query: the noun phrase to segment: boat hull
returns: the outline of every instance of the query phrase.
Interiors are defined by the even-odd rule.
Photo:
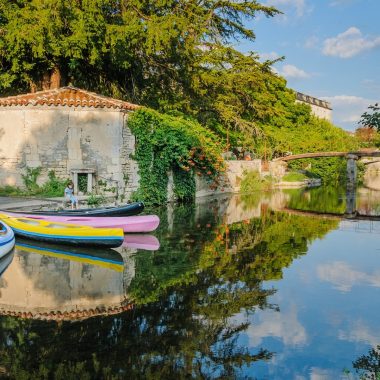
[[[51,243],[67,244],[76,246],[105,247],[113,248],[122,245],[124,238],[124,234],[122,229],[103,228],[96,228],[71,224],[37,220],[23,217],[10,217],[0,213],[0,219],[6,222],[16,235],[33,240]]]
[[[120,206],[110,207],[97,208],[79,209],[68,210],[46,211],[33,211],[27,212],[28,214],[39,215],[69,216],[89,216],[96,217],[119,216],[129,216],[136,215],[140,213],[144,210],[144,206],[143,202],[137,202],[133,203]],[[12,211],[12,213],[19,214],[24,214],[25,212],[16,211]],[[2,210],[3,213],[8,212],[7,210]]]
[[[155,215],[132,216],[124,217],[95,217],[69,216],[47,215],[38,215],[25,213],[21,214],[11,213],[7,212],[6,215],[11,216],[20,216],[33,219],[65,223],[88,226],[96,228],[121,228],[126,233],[131,233],[150,232],[155,230],[158,226],[160,222],[159,217]]]
[[[6,224],[2,222],[0,222],[0,258],[1,258],[8,254],[13,248],[15,244],[15,239],[13,230]]]

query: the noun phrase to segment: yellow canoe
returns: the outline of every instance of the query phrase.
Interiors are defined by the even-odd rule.
[[[14,232],[17,236],[21,236],[26,238],[45,242],[66,244],[79,246],[116,247],[122,245],[124,238],[124,234],[122,229],[108,228],[96,228],[72,224],[45,221],[21,217],[10,217],[0,213],[0,219],[8,225]]]

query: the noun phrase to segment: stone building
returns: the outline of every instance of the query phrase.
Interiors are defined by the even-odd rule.
[[[138,187],[137,164],[129,157],[134,150],[135,140],[127,125],[128,114],[139,107],[130,103],[102,96],[98,94],[72,87],[63,87],[59,88],[16,96],[0,98],[0,185],[23,186],[22,176],[28,168],[43,168],[38,182],[46,182],[49,171],[53,170],[59,178],[71,178],[77,191],[79,182],[85,185],[89,193],[94,187],[100,180],[110,186],[117,188],[120,194],[129,194]]]
[[[329,102],[322,100],[316,98],[299,92],[297,92],[296,95],[296,102],[299,102],[307,104],[311,106],[312,113],[316,116],[320,118],[327,119],[328,121],[332,121],[332,110],[331,105]]]

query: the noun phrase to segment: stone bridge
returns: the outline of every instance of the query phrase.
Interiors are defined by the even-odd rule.
[[[347,188],[351,189],[355,188],[357,172],[356,161],[362,158],[376,157],[380,157],[380,151],[375,149],[369,149],[367,150],[363,150],[347,152],[339,152],[335,151],[329,152],[319,152],[289,155],[282,157],[277,158],[272,161],[277,162],[281,161],[286,162],[294,160],[312,158],[337,157],[341,157],[347,159]]]

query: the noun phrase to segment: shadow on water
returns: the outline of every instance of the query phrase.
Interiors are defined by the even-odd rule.
[[[124,262],[122,273],[87,262],[80,263],[39,252],[25,251],[25,247],[17,248],[15,260],[3,274],[0,286],[0,365],[5,375],[11,378],[145,378],[219,378],[234,379],[244,375],[244,369],[271,359],[275,353],[263,347],[248,348],[238,337],[251,325],[249,318],[260,310],[280,311],[278,306],[268,299],[276,293],[276,288],[266,286],[265,281],[282,279],[284,269],[290,266],[294,260],[306,254],[310,243],[338,227],[338,221],[307,217],[272,210],[284,204],[284,195],[276,195],[259,198],[254,196],[208,200],[196,206],[178,206],[159,211],[161,224],[155,235],[160,244],[157,251],[137,250],[131,246],[118,250]],[[77,310],[84,309],[100,310],[102,315],[77,313],[71,321],[60,318],[64,311],[73,310],[73,305]],[[132,310],[122,312],[116,305],[134,305]],[[23,315],[5,313],[7,308],[24,311]],[[50,311],[49,318],[40,319],[42,308]]]

